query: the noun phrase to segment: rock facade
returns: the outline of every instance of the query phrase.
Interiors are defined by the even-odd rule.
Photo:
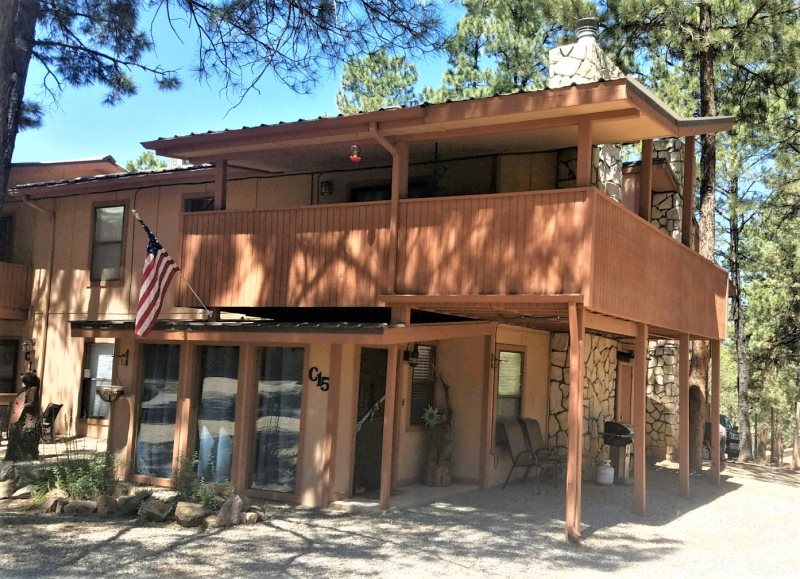
[[[586,334],[584,355],[585,371],[583,390],[584,406],[583,434],[584,438],[584,451],[583,458],[584,474],[593,473],[597,462],[605,456],[600,434],[603,430],[605,421],[614,418],[618,343],[614,340],[593,334]],[[569,391],[569,336],[564,333],[553,333],[551,339],[550,366],[550,410],[548,434],[548,445],[556,449],[560,456],[565,457],[567,453],[568,409]]]
[[[647,400],[647,443],[648,452],[653,459],[672,458],[677,448],[679,432],[678,413],[679,383],[678,379],[679,345],[677,341],[663,340],[651,340],[648,345]]]
[[[682,186],[685,154],[683,142],[679,139],[657,139],[653,144],[653,158],[664,160],[675,175],[678,185],[676,191],[653,191],[652,200],[651,222],[674,239],[681,240],[682,218]]]
[[[602,80],[610,80],[623,78],[624,74],[611,60],[604,52],[596,42],[594,38],[586,37],[573,44],[558,47],[549,50],[549,63],[547,88],[552,89],[595,82]]]
[[[592,172],[591,183],[614,200],[620,201],[622,192],[621,188],[622,178],[622,149],[620,145],[611,144],[593,146],[592,159]],[[557,159],[556,188],[562,188],[576,187],[577,149],[573,147],[557,150]]]

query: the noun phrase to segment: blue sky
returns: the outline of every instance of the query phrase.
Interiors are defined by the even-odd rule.
[[[253,92],[238,107],[231,109],[238,99],[236,95],[225,95],[220,83],[201,84],[192,75],[192,35],[186,33],[183,45],[162,22],[154,27],[156,49],[147,59],[148,64],[158,63],[167,68],[181,68],[182,88],[177,91],[159,91],[148,74],[134,74],[140,91],[113,108],[102,104],[105,93],[102,87],[66,88],[56,102],[41,91],[42,68],[32,61],[26,88],[26,99],[38,100],[44,104],[46,112],[43,128],[22,131],[17,137],[13,162],[64,160],[111,155],[121,164],[137,157],[143,150],[139,142],[161,137],[271,123],[338,114],[334,97],[339,88],[340,70],[324,80],[308,95],[295,94],[275,79],[266,77],[259,86],[260,94]],[[439,86],[446,63],[445,56],[438,54],[416,62],[419,74],[419,86]],[[452,28],[462,8],[447,6],[447,23]]]

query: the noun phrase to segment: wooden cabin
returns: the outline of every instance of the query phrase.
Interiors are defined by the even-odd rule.
[[[512,463],[495,430],[498,418],[533,417],[566,463],[566,533],[579,537],[581,481],[607,453],[600,440],[604,422],[616,418],[634,424],[633,472],[636,512],[645,512],[645,457],[680,452],[682,494],[688,494],[688,340],[710,339],[714,362],[712,409],[719,411],[719,343],[726,335],[728,274],[692,248],[695,136],[731,129],[731,118],[681,118],[635,79],[622,76],[586,39],[552,54],[550,87],[539,91],[159,139],[143,144],[159,155],[187,160],[191,165],[148,173],[111,175],[16,186],[6,207],[28,210],[32,288],[23,336],[35,338],[30,358],[43,377],[43,400],[66,404],[60,432],[107,432],[109,447],[124,460],[123,476],[133,481],[166,485],[180,460],[194,456],[205,480],[230,481],[241,493],[315,506],[373,491],[382,508],[390,507],[390,491],[422,482],[430,433],[424,422],[425,408],[443,406],[435,372],[447,383],[453,416],[452,481],[486,487],[502,483]],[[135,208],[182,269],[171,285],[157,326],[145,339],[134,336],[133,326],[147,236],[130,214]],[[94,398],[94,386],[109,381],[125,389],[121,399],[104,406]],[[577,59],[586,76],[565,73],[564,57]],[[720,455],[712,452],[717,482]]]

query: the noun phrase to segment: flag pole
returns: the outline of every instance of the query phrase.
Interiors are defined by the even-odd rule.
[[[178,269],[180,277],[203,308],[205,310],[207,319],[211,319],[212,313],[201,299],[197,293],[188,281],[183,275],[182,268]],[[136,210],[132,208],[132,212],[135,218],[142,224],[145,224]]]

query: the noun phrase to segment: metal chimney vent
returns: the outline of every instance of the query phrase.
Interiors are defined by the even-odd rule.
[[[580,18],[576,22],[576,26],[577,44],[595,44],[597,39],[599,30],[599,21],[596,17]]]

